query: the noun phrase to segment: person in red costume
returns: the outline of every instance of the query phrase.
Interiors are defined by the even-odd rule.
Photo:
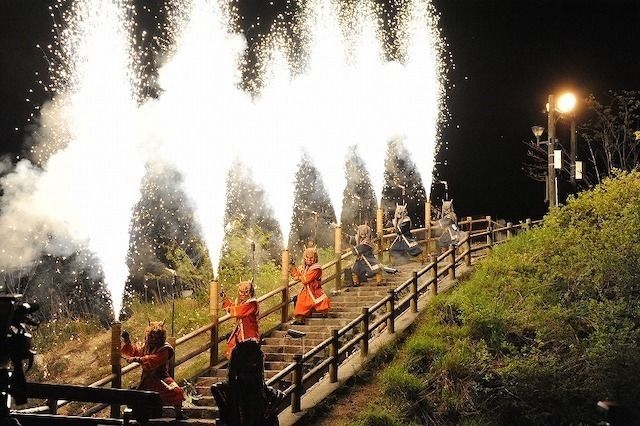
[[[226,355],[229,360],[233,350],[237,344],[246,341],[254,341],[260,344],[260,335],[258,325],[259,306],[255,297],[255,290],[252,281],[239,282],[237,297],[234,303],[230,298],[223,298],[222,306],[232,317],[236,318],[236,325],[227,341]]]
[[[305,324],[305,318],[310,316],[314,312],[326,315],[330,307],[330,301],[328,297],[324,292],[322,288],[322,270],[321,266],[318,262],[318,255],[315,247],[310,247],[305,249],[303,256],[303,265],[300,271],[295,265],[291,271],[291,275],[296,279],[298,279],[303,286],[297,296],[294,310],[295,320],[292,325],[301,325]]]
[[[182,411],[182,403],[185,398],[183,390],[168,373],[168,360],[175,354],[172,346],[166,342],[166,330],[163,322],[155,322],[149,321],[149,325],[145,331],[145,339],[144,344],[132,344],[128,331],[123,331],[122,336],[124,344],[121,348],[121,352],[128,362],[136,362],[141,365],[142,373],[140,384],[138,389],[158,392],[164,405],[173,405],[175,409],[176,420],[186,420],[187,418]]]

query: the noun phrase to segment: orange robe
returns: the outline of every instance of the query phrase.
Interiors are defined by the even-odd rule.
[[[260,335],[258,325],[258,321],[259,309],[257,301],[254,297],[238,304],[237,299],[235,304],[229,299],[225,299],[222,306],[231,316],[236,318],[236,325],[227,341],[226,355],[229,360],[233,349],[238,343],[250,340],[260,343]]]
[[[174,354],[174,350],[167,342],[159,349],[145,353],[144,346],[129,343],[122,346],[121,353],[129,357],[139,357],[142,370],[141,382],[138,389],[158,392],[164,405],[179,405],[185,399],[183,389],[177,385],[173,378],[169,376],[167,367],[168,361]]]
[[[308,267],[304,267],[301,273],[296,266],[291,274],[298,279],[303,286],[297,296],[296,304],[294,310],[294,316],[309,317],[312,312],[325,313],[330,309],[330,301],[328,297],[324,292],[322,288],[322,269],[320,264],[316,263]]]

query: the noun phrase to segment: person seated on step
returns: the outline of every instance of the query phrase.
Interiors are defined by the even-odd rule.
[[[185,399],[183,390],[168,373],[168,362],[174,355],[174,348],[166,340],[166,330],[163,322],[150,321],[145,331],[144,344],[132,344],[128,331],[122,331],[123,344],[121,348],[122,355],[129,363],[136,362],[140,364],[142,369],[142,375],[138,389],[158,392],[164,405],[172,405],[175,409],[176,420],[186,420],[187,418],[182,411],[182,403]]]
[[[411,233],[412,222],[407,212],[407,204],[396,204],[395,214],[392,222],[396,233],[396,236],[389,249],[389,254],[393,264],[405,263],[409,256],[414,257],[419,257],[422,253],[422,249]]]
[[[255,295],[254,284],[250,281],[243,281],[238,284],[237,298],[233,301],[225,296],[224,292],[220,293],[223,299],[222,306],[233,318],[236,318],[236,324],[227,341],[226,350],[227,359],[231,359],[233,349],[239,343],[247,341],[253,341],[260,344],[260,336],[258,324],[259,308]]]
[[[295,321],[291,324],[296,325],[301,325],[305,324],[305,318],[309,317],[314,312],[321,314],[326,315],[330,308],[330,301],[328,297],[322,289],[322,270],[321,266],[318,262],[318,254],[315,247],[308,247],[304,250],[303,257],[303,264],[300,269],[294,265],[290,272],[292,277],[300,281],[302,287],[297,295],[294,309]]]
[[[397,273],[397,269],[386,267],[378,262],[374,254],[374,245],[372,237],[372,228],[366,223],[358,226],[355,236],[349,236],[349,241],[352,246],[355,257],[354,263],[352,266],[352,275],[353,285],[356,287],[370,278],[375,277],[377,285],[382,282],[382,269],[389,273]]]
[[[264,426],[278,425],[278,413],[281,403],[287,397],[284,393],[264,383],[264,355],[258,343],[250,339],[237,344],[234,348],[227,369],[227,380],[213,384],[210,389],[219,411],[219,416],[223,425],[232,426]]]

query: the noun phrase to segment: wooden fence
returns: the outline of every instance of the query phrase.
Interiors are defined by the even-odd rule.
[[[367,357],[369,342],[382,329],[395,333],[395,319],[409,309],[417,313],[418,300],[428,293],[437,294],[439,282],[445,278],[456,279],[456,269],[463,265],[471,266],[473,256],[481,256],[495,245],[507,240],[516,233],[539,223],[528,220],[516,225],[509,223],[502,225],[487,216],[475,219],[469,217],[459,222],[460,229],[468,232],[468,236],[456,246],[452,246],[428,262],[410,278],[388,293],[385,297],[372,306],[363,307],[360,315],[342,328],[332,330],[332,336],[304,353],[294,355],[294,361],[268,380],[267,384],[279,388],[288,395],[292,412],[300,411],[300,399],[308,388],[328,373],[331,382],[336,382],[341,362],[359,349],[361,358]],[[206,353],[208,357],[208,364],[203,373],[212,367],[222,366],[225,361],[220,359],[220,350],[225,339],[219,329],[226,327],[230,329],[233,318],[228,314],[221,317],[212,316],[212,322],[171,342],[177,351],[171,369]],[[288,278],[288,253],[283,253],[283,285],[259,297],[260,320],[272,315],[277,315],[276,328],[290,319],[289,307],[293,301],[291,288],[299,282]],[[87,386],[121,388],[122,378],[138,368],[138,363],[133,363],[121,368],[120,355],[120,324],[113,324],[112,335],[111,374]],[[332,284],[335,291],[342,290],[344,272],[349,268],[344,266],[353,255],[351,250],[342,250],[340,229],[336,228],[335,259],[323,265],[323,287],[328,290]],[[430,227],[411,230],[420,243],[425,245],[429,254],[436,248],[435,240],[430,237]],[[378,232],[380,248],[385,252],[396,234],[387,229]],[[183,353],[180,348],[206,335],[206,343]],[[81,415],[88,416],[107,408],[108,404],[98,404]],[[32,408],[21,412],[51,412],[51,404],[47,406]],[[119,417],[119,406],[111,406],[111,417]],[[62,401],[57,404],[58,408],[70,401]],[[212,307],[212,312],[218,313],[217,306]]]

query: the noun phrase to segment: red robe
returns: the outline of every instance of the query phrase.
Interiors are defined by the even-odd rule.
[[[257,301],[254,297],[243,302],[234,304],[230,299],[225,299],[222,306],[231,316],[236,318],[236,325],[227,341],[226,353],[227,359],[230,359],[231,353],[236,344],[242,342],[250,340],[260,343],[260,335],[258,325],[258,321],[259,309]]]
[[[325,313],[330,309],[330,301],[328,297],[324,292],[322,288],[322,269],[320,264],[314,263],[308,267],[304,267],[301,273],[296,266],[291,274],[298,279],[303,286],[297,296],[296,304],[294,310],[294,316],[306,317],[310,316],[312,312]]]
[[[185,399],[183,389],[169,376],[167,367],[168,361],[174,354],[174,349],[167,343],[158,349],[145,353],[145,348],[141,345],[134,345],[129,343],[122,346],[121,353],[129,357],[139,357],[142,370],[141,384],[138,389],[158,392],[164,405],[179,405]]]

